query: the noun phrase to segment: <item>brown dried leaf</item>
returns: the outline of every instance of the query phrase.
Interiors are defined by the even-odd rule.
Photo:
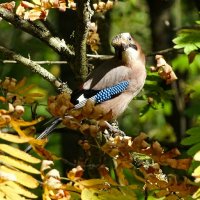
[[[100,104],[95,106],[93,111],[90,117],[91,118],[96,119],[100,119],[98,120],[102,119],[105,113],[103,109]]]
[[[25,1],[21,1],[21,2],[16,11],[16,14],[20,16],[23,16],[25,20],[26,19],[33,21],[39,19],[46,20],[47,16],[49,12],[49,9],[56,8],[57,8],[61,11],[65,11],[66,9],[66,4],[65,0],[32,0],[33,3],[32,3]]]
[[[12,12],[13,12],[13,10],[15,6],[15,2],[13,0],[12,2],[6,3],[2,3],[1,2],[0,7],[2,7]]]
[[[113,8],[114,4],[114,2],[109,0],[106,2],[106,10],[109,10]]]
[[[101,120],[110,121],[113,119],[112,110],[111,110],[108,112],[103,114],[102,118],[101,119]]]
[[[83,105],[82,111],[82,115],[86,117],[88,117],[93,113],[94,109],[94,102],[90,100],[88,100],[85,105],[84,107]]]
[[[110,175],[109,172],[109,167],[108,169],[105,165],[101,165],[98,169],[99,172],[102,178],[108,182],[109,184],[114,185],[118,185],[113,179]]]
[[[41,8],[37,7],[34,8],[29,11],[26,11],[24,14],[24,19],[27,20],[34,21],[38,19],[45,20],[46,20],[47,16],[48,16],[48,12],[50,11],[46,10],[42,10]]]
[[[96,137],[97,134],[99,130],[100,129],[96,126],[98,125],[90,125],[89,130],[89,132],[92,137]]]
[[[67,173],[67,176],[70,180],[75,181],[80,180],[82,176],[84,171],[82,167],[80,166],[76,166],[78,167],[74,168]]]
[[[7,101],[5,97],[1,96],[0,97],[0,101],[5,102]]]
[[[99,49],[100,43],[100,38],[98,33],[97,32],[97,25],[94,23],[90,23],[89,29],[87,37],[87,45],[89,45],[91,50],[94,52],[95,52]]]
[[[59,116],[65,117],[63,116],[67,113],[68,107],[64,105],[62,105],[59,110]]]
[[[61,159],[55,155],[49,151],[48,151],[41,146],[35,146],[37,145],[33,146],[33,148],[39,155],[43,157],[47,160],[56,160]]]
[[[91,127],[87,124],[82,124],[79,129],[80,131],[80,132],[84,133],[88,133],[89,131],[89,127]]]
[[[79,130],[80,126],[81,126],[79,122],[78,120],[77,122],[77,120],[73,118],[74,119],[65,119],[63,120],[63,124],[67,126],[69,128],[75,130]]]
[[[78,120],[78,119],[82,118],[83,113],[81,109],[72,109],[68,112],[70,116],[72,116]]]
[[[177,159],[179,160],[171,159],[167,159],[167,161],[168,165],[172,167],[173,168],[177,169],[188,170],[191,164],[192,160],[189,158],[187,159]],[[171,161],[174,160],[173,162]]]
[[[157,62],[157,63],[156,67],[151,68],[153,72],[154,71],[157,71],[159,75],[162,79],[166,80],[166,84],[170,84],[177,79],[177,77],[172,68],[165,60],[162,55],[156,55],[155,58]]]
[[[146,140],[148,136],[144,133],[140,133],[138,136],[133,139],[132,148],[134,151],[139,152],[143,149],[147,149],[145,148],[149,147],[148,143],[145,142],[145,138]]]
[[[197,52],[193,51],[191,52],[190,52],[188,56],[189,64],[191,64],[194,60],[197,54]]]
[[[113,8],[114,4],[114,1],[107,0],[109,1],[105,2],[99,1],[98,3],[94,3],[93,6],[94,10],[97,12],[105,12]]]

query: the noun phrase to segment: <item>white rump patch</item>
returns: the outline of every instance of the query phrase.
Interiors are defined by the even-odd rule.
[[[79,103],[85,100],[86,100],[86,97],[85,99],[84,94],[82,94],[77,100]]]

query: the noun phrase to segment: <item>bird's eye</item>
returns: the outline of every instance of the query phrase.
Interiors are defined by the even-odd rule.
[[[130,40],[128,41],[132,41],[132,37],[130,35],[128,39]]]

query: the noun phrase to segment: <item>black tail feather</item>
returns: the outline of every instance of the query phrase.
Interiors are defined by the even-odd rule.
[[[58,118],[54,119],[54,120],[51,124],[51,125],[46,128],[37,138],[38,139],[42,139],[48,137],[57,126],[62,120],[62,118]],[[30,145],[23,151],[28,152],[32,149],[32,146]]]

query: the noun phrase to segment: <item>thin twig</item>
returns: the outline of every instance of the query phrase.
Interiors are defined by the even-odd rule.
[[[176,49],[172,48],[168,48],[166,49],[154,52],[149,53],[145,56],[148,57],[154,56],[160,54],[161,54],[161,55],[174,52],[174,51],[178,51]]]
[[[0,53],[4,54],[7,58],[12,59],[20,63],[29,68],[33,72],[38,74],[48,81],[57,88],[57,90],[61,91],[62,92],[66,91],[67,92],[71,92],[71,91],[67,85],[67,84],[60,81],[54,76],[45,69],[35,62],[27,58],[26,58],[19,54],[15,53],[15,52],[8,49],[2,46],[0,46]]]
[[[96,60],[103,61],[107,60],[114,57],[112,56],[114,55],[99,55],[87,54],[87,58],[90,60]],[[45,60],[47,61],[33,61],[36,63],[40,65],[64,65],[68,63],[67,61],[51,61]],[[0,58],[0,63],[7,64],[17,64],[18,62],[14,60],[1,60]]]
[[[115,57],[112,55],[100,55],[94,54],[96,55],[92,54],[87,54],[87,58],[92,59],[99,60],[103,60],[101,61],[109,59]]]
[[[173,28],[175,29],[173,30],[177,32],[180,31],[184,30],[187,29],[191,30],[189,29],[196,30],[200,30],[200,26],[198,24],[196,25],[185,26]]]
[[[100,61],[105,61],[109,59],[113,58],[113,55],[101,55],[87,54],[87,59],[88,57],[89,61],[95,60],[95,61],[99,60]],[[45,60],[47,61],[33,61],[36,63],[42,65],[64,65],[68,63],[68,61],[51,61]],[[161,55],[176,51],[180,52],[178,53],[183,53],[182,51],[175,49],[171,48],[167,48],[169,49],[165,49],[160,51],[150,53],[145,56],[147,57],[154,56],[158,54],[162,54]],[[7,64],[14,64],[18,63],[17,61],[13,60],[0,60],[0,63]]]
[[[40,65],[59,65],[66,64],[69,62],[65,61],[33,61],[36,63]],[[19,63],[15,60],[0,60],[0,63],[7,64],[16,64]]]

